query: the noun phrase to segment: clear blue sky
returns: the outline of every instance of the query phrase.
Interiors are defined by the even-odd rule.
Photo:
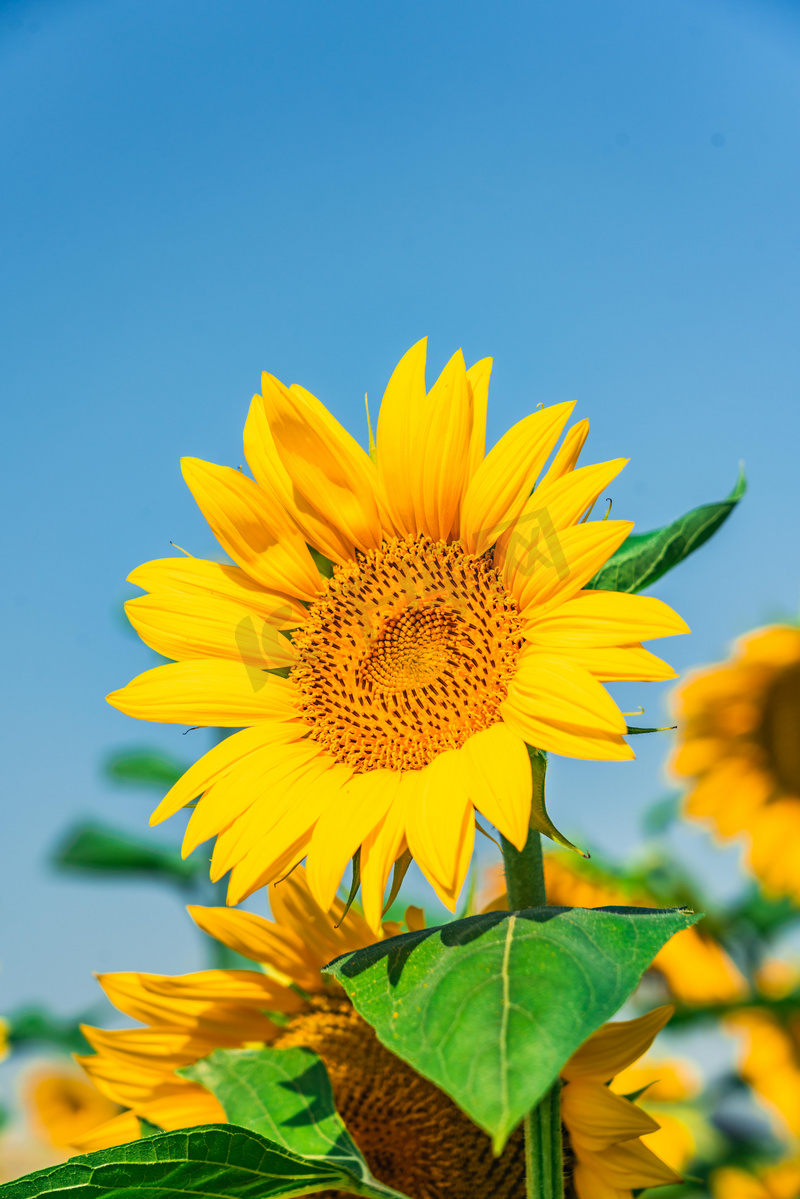
[[[695,634],[668,648],[679,668],[720,655],[731,636],[797,605],[800,568],[797,539],[800,243],[800,15],[795,4],[715,0],[502,0],[313,0],[61,0],[37,3],[0,3],[0,271],[0,383],[3,401],[3,868],[0,878],[0,1009],[45,992],[64,1012],[95,997],[92,969],[190,970],[200,960],[177,902],[148,886],[95,887],[49,876],[42,864],[49,846],[75,816],[93,814],[144,832],[150,797],[108,790],[98,774],[100,756],[119,745],[151,742],[188,757],[206,746],[172,726],[140,726],[105,705],[104,695],[150,665],[149,652],[121,632],[114,614],[135,564],[170,553],[170,538],[201,556],[213,545],[178,471],[182,453],[238,465],[245,411],[263,368],[312,389],[362,438],[364,390],[377,402],[394,363],[413,341],[428,333],[432,373],[462,344],[467,359],[495,355],[490,424],[492,438],[538,404],[572,399],[593,424],[588,461],[626,454],[633,460],[614,490],[614,516],[634,518],[642,531],[729,490],[745,457],[751,493],[717,539],[656,588],[687,617]],[[559,822],[612,851],[636,844],[640,811],[663,791],[664,740],[650,738],[635,765],[556,763],[550,801]],[[663,712],[659,690],[627,687],[624,698],[658,724]],[[724,881],[732,859],[701,857],[702,838],[684,838],[686,851]],[[178,840],[178,822],[152,837]]]

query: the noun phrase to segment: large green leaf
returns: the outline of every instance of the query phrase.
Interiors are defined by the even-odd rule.
[[[373,1193],[392,1198],[400,1193],[376,1181],[336,1110],[330,1082],[323,1062],[315,1053],[303,1048],[219,1051],[178,1073],[200,1083],[218,1098],[230,1122],[251,1129],[304,1158],[322,1161],[343,1171],[359,1184],[371,1187]]]
[[[693,924],[698,917],[687,911],[625,908],[586,909],[546,907],[511,913],[490,913],[390,939],[338,958],[327,969],[344,987],[359,1013],[372,1025],[383,1044],[446,1092],[475,1122],[493,1137],[495,1152],[500,1152],[517,1124],[550,1088],[563,1065],[582,1042],[621,1007],[660,948],[673,934]]]
[[[637,592],[651,585],[698,548],[713,535],[729,516],[747,489],[745,477],[741,467],[739,478],[733,490],[724,501],[699,506],[665,527],[642,534],[630,535],[619,549],[587,584],[585,588],[629,592]]]
[[[118,830],[92,821],[72,827],[53,854],[51,860],[60,870],[156,877],[184,886],[191,884],[207,867],[200,859],[183,860],[178,852],[167,847],[154,846],[150,841],[133,837],[124,830]]]
[[[249,1130],[229,1125],[214,1125],[151,1136],[131,1143],[77,1157],[0,1186],[0,1199],[35,1199],[46,1194],[54,1199],[134,1199],[135,1194],[153,1199],[175,1199],[179,1196],[195,1196],[199,1199],[220,1199],[222,1195],[237,1199],[263,1199],[307,1195],[330,1189],[381,1199],[385,1199],[386,1192],[359,1185],[336,1166],[303,1158]]]
[[[105,763],[104,770],[106,775],[115,782],[134,785],[149,786],[165,791],[175,784],[189,766],[158,750],[143,748],[121,750],[109,756]]]

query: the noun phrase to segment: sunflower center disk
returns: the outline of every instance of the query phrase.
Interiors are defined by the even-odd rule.
[[[796,664],[783,671],[772,684],[765,697],[760,735],[762,743],[768,754],[772,768],[782,787],[791,794],[800,796],[800,664]]]
[[[294,635],[301,661],[292,674],[302,694],[304,714],[313,726],[313,736],[343,762],[360,772],[377,768],[420,769],[445,749],[460,747],[470,735],[496,722],[520,653],[520,618],[513,600],[488,561],[465,553],[461,547],[424,538],[391,541],[337,570],[322,599],[311,607],[305,626]]]

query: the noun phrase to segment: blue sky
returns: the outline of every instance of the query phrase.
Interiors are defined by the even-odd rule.
[[[175,898],[148,886],[90,886],[48,875],[42,861],[70,820],[92,814],[143,833],[151,797],[108,789],[98,773],[101,756],[119,746],[149,742],[191,759],[206,746],[179,728],[139,725],[106,706],[103,696],[152,663],[147,651],[121,630],[115,611],[131,590],[124,577],[139,562],[171,553],[170,539],[203,556],[214,546],[179,473],[181,454],[238,465],[246,407],[264,369],[310,388],[363,440],[363,392],[377,402],[397,358],[428,333],[431,378],[460,344],[469,360],[494,354],[490,440],[538,404],[572,399],[593,424],[588,460],[630,455],[631,463],[613,490],[615,516],[635,518],[640,532],[730,490],[744,457],[751,492],[716,540],[655,588],[695,630],[668,652],[679,668],[718,657],[735,634],[797,607],[800,566],[797,547],[800,240],[800,16],[792,4],[679,0],[526,2],[314,0],[107,0],[0,4],[0,271],[0,384],[3,400],[3,591],[4,867],[0,881],[1,1009],[44,993],[64,1012],[95,997],[92,970],[195,968],[199,952]],[[637,843],[641,810],[664,791],[665,739],[649,738],[635,764],[554,763],[550,804],[559,823],[614,853]],[[730,886],[735,853],[709,855],[703,837],[683,835],[679,844],[720,890]],[[658,724],[664,712],[658,688],[628,687],[619,694]],[[176,842],[177,823],[152,837]]]

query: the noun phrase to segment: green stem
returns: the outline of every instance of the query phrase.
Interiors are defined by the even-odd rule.
[[[551,1090],[524,1119],[527,1199],[563,1199],[564,1191],[560,1105],[561,1082],[557,1080]],[[530,827],[525,847],[520,852],[503,837],[502,843],[509,909],[514,911],[547,905],[540,833]],[[533,807],[542,810],[547,759],[531,751],[534,797],[542,801]]]

